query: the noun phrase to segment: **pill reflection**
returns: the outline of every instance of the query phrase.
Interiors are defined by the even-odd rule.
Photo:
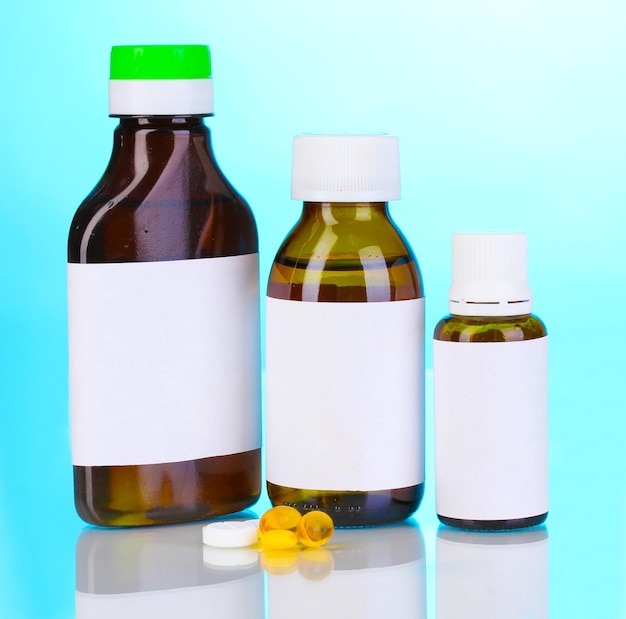
[[[309,548],[298,554],[297,561],[298,572],[307,580],[316,581],[321,580],[327,577],[332,573],[334,566],[333,554],[329,550],[322,548]]]
[[[264,557],[261,552],[261,565],[267,570],[269,619],[292,619],[296,608],[298,619],[319,619],[320,615],[327,619],[357,617],[361,619],[378,619],[384,617],[424,619],[426,615],[426,592],[423,536],[414,521],[409,520],[399,524],[365,529],[339,529],[328,544],[323,547],[301,550],[288,558],[284,555],[285,565],[280,568],[267,569]]]

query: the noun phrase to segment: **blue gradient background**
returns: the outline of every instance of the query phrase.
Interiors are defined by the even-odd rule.
[[[0,115],[2,119],[0,188],[0,615],[15,617],[73,617],[74,545],[83,525],[74,513],[68,435],[65,269],[67,232],[75,209],[101,175],[108,161],[115,121],[107,117],[108,56],[111,45],[139,43],[209,43],[213,56],[216,116],[208,121],[217,158],[227,176],[249,202],[256,214],[261,240],[261,276],[264,283],[277,246],[299,215],[300,206],[290,200],[291,136],[304,131],[385,131],[401,137],[402,201],[391,205],[392,214],[414,248],[425,279],[427,298],[427,340],[437,320],[447,312],[451,232],[486,228],[522,230],[528,232],[530,278],[537,314],[545,320],[551,336],[551,459],[550,576],[552,617],[626,617],[626,436],[622,315],[626,305],[624,243],[626,231],[626,4],[618,0],[530,0],[523,2],[492,0],[428,2],[347,0],[118,1],[96,3],[61,0],[57,2],[10,3],[2,12]],[[433,511],[432,470],[429,466],[427,497],[417,516],[425,536],[430,566],[437,523]],[[427,368],[433,362],[427,345]]]

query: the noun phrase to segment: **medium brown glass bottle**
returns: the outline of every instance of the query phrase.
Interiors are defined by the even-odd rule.
[[[301,136],[295,141],[293,197],[318,195],[308,188],[302,190],[297,173],[313,148],[311,160],[344,173],[342,180],[331,179],[321,193],[331,198],[317,201],[305,199],[301,218],[279,249],[271,270],[267,294],[267,410],[266,414],[267,486],[273,505],[290,505],[304,511],[320,509],[330,514],[337,526],[365,526],[405,519],[417,509],[423,494],[423,287],[419,268],[409,245],[389,217],[387,199],[397,198],[397,176],[370,164],[381,144],[392,170],[397,162],[397,141],[387,136]],[[332,191],[333,183],[350,185],[344,175],[355,166],[353,149],[361,153],[366,178],[378,177],[380,187],[363,189],[363,181],[355,179],[356,189],[339,195]],[[359,200],[358,195],[379,198],[369,201]]]
[[[212,113],[209,49],[203,46],[151,46],[112,48],[111,115],[119,117],[111,159],[103,178],[78,209],[69,233],[70,391],[76,508],[86,522],[104,526],[127,526],[190,521],[238,511],[256,502],[260,492],[260,443],[258,309],[258,246],[256,226],[251,210],[224,177],[213,158],[209,134],[201,118]],[[153,76],[168,69],[162,58],[172,59],[175,75]],[[168,90],[162,98],[155,84]]]

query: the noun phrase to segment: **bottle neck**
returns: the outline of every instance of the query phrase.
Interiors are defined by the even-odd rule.
[[[326,226],[332,226],[344,224],[367,224],[368,222],[379,223],[389,219],[388,203],[384,202],[360,202],[356,203],[322,202],[304,202],[302,216],[303,220],[308,219],[317,221]]]
[[[158,143],[171,141],[174,137],[179,141],[202,142],[203,140],[210,141],[209,131],[200,116],[157,116],[149,117],[130,116],[126,117],[119,117],[119,123],[115,131],[115,138],[124,138],[119,147],[126,147],[129,141],[141,142],[147,138]]]
[[[534,315],[530,312],[523,312],[504,315],[490,314],[487,315],[478,313],[469,314],[459,313],[458,310],[454,312],[450,311],[450,317],[472,323],[481,324],[486,324],[506,322],[514,321],[520,319],[526,319]]]
[[[188,116],[117,116],[119,122],[119,126],[131,130],[135,129],[158,128],[162,129],[167,128],[182,130],[183,129],[206,128],[203,121],[203,116],[197,115],[190,115]]]
[[[107,173],[114,176],[122,175],[124,179],[130,175],[137,180],[148,175],[157,178],[168,171],[173,171],[183,165],[188,168],[195,165],[205,168],[216,166],[213,156],[208,128],[204,124],[201,116],[148,117],[128,117],[119,117],[119,123],[114,132],[113,150]]]

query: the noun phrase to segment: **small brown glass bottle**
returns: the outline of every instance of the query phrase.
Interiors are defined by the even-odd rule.
[[[205,46],[114,46],[111,57],[110,116],[119,117],[111,159],[104,176],[76,212],[69,233],[68,262],[70,365],[70,401],[76,509],[84,521],[103,526],[130,526],[190,521],[238,511],[256,502],[260,492],[260,399],[257,230],[250,208],[222,175],[212,155],[209,134],[201,118],[212,114],[212,88],[209,49]]]
[[[423,288],[419,267],[407,242],[388,216],[387,201],[399,198],[398,140],[390,136],[329,136],[309,135],[295,137],[292,185],[292,198],[304,200],[303,214],[278,251],[270,275],[267,295],[266,362],[267,396],[266,425],[267,488],[273,505],[292,505],[301,511],[322,510],[330,514],[337,526],[364,526],[404,519],[416,511],[423,494],[424,471],[423,464]]]
[[[450,315],[442,319],[435,328],[433,350],[434,384],[436,497],[438,517],[442,523],[460,528],[480,530],[502,530],[533,526],[545,521],[548,510],[548,464],[547,331],[542,321],[531,313],[532,299],[526,276],[526,238],[524,234],[454,234],[453,239],[453,280],[449,295]]]

